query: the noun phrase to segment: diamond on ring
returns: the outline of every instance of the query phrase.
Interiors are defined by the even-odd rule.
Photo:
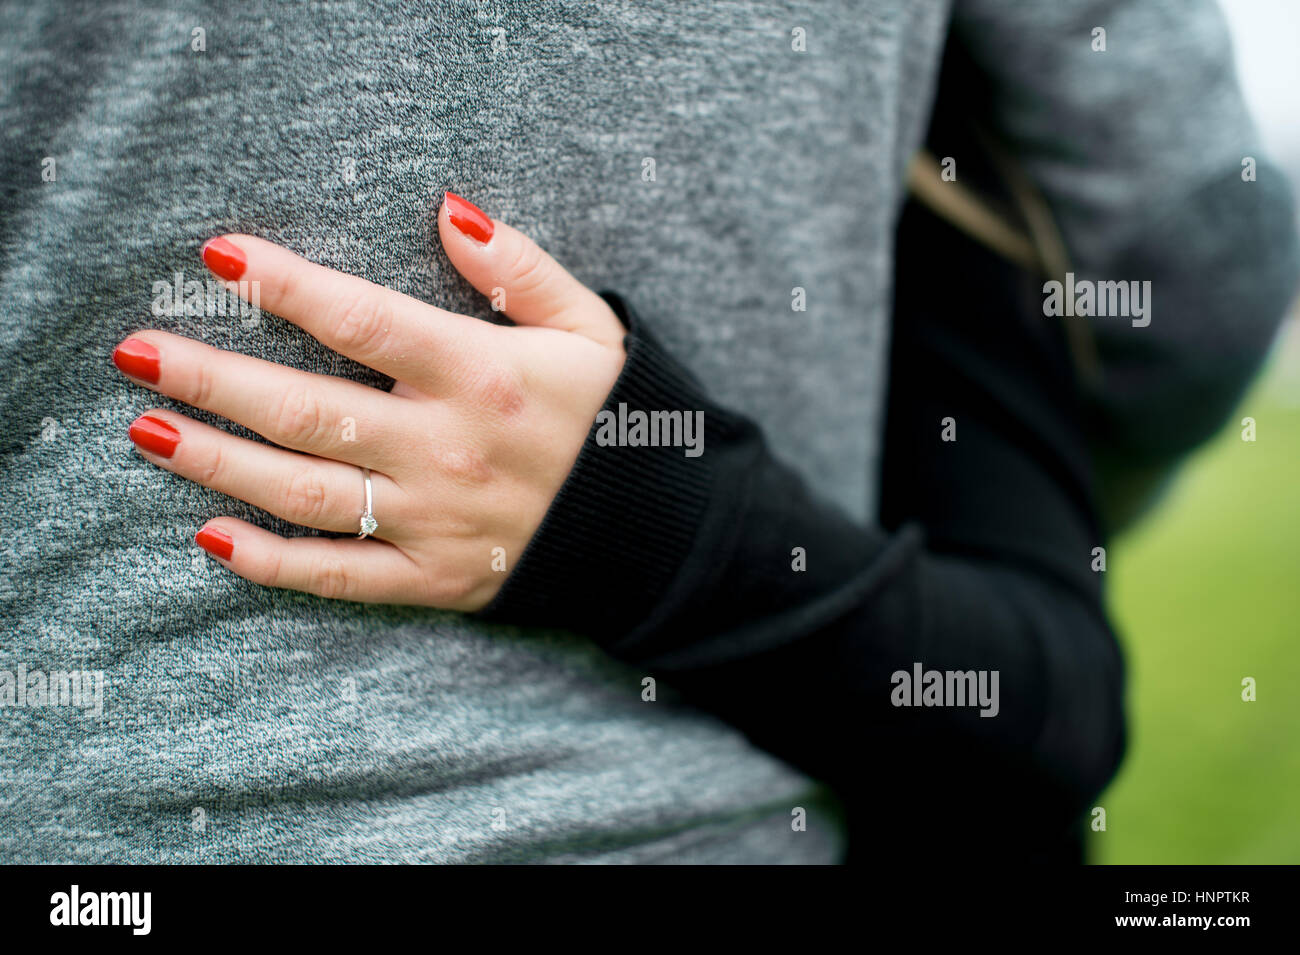
[[[378,524],[373,514],[373,496],[371,474],[369,468],[362,468],[365,487],[365,509],[360,518],[360,532],[357,539],[363,539],[377,531]]]

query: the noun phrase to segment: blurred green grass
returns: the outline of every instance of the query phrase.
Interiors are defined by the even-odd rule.
[[[1118,778],[1096,803],[1107,810],[1107,832],[1089,832],[1090,858],[1095,863],[1300,863],[1300,481],[1300,370],[1295,367],[1300,338],[1294,327],[1265,374],[1235,414],[1229,427],[1191,460],[1174,488],[1153,516],[1109,550],[1110,604],[1128,661],[1129,751]],[[1257,419],[1257,442],[1242,442],[1240,420],[1247,415]],[[1257,702],[1242,702],[1242,678],[1255,677]]]

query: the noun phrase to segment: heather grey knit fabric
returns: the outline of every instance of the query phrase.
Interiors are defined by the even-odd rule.
[[[338,603],[243,583],[200,552],[191,537],[205,519],[231,513],[287,534],[295,529],[144,463],[126,439],[129,421],[158,401],[113,370],[109,353],[131,330],[154,326],[298,367],[386,384],[273,316],[169,313],[167,287],[205,277],[196,253],[207,237],[235,229],[265,236],[316,261],[483,318],[491,313],[441,257],[432,225],[441,192],[450,188],[530,234],[592,287],[621,290],[723,400],[759,418],[777,449],[853,516],[872,514],[885,367],[892,233],[907,161],[921,141],[949,5],[918,0],[816,3],[635,2],[222,4],[20,3],[0,7],[0,317],[4,448],[0,466],[0,672],[103,671],[102,707],[34,703],[34,690],[0,710],[0,861],[834,861],[841,845],[808,780],[751,747],[739,733],[670,700],[643,701],[641,679],[573,637],[490,627],[454,614]],[[1088,42],[1051,24],[1021,24],[1018,0],[974,5],[971,33],[986,49]],[[1080,196],[1122,197],[1142,144],[1138,143]],[[1198,3],[1146,1],[1179,31],[1205,18]],[[1238,107],[1228,74],[1207,109]],[[1183,176],[1175,156],[1159,181],[1176,195]],[[798,806],[811,810],[806,832],[790,826]],[[1024,129],[1034,108],[1027,99],[1012,116]],[[806,289],[807,311],[792,311],[793,289]],[[1056,177],[1053,196],[1069,195],[1071,179]]]

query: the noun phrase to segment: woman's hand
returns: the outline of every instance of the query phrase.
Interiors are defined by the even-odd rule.
[[[142,385],[250,428],[276,446],[245,440],[168,410],[151,410],[132,424],[129,434],[144,457],[161,467],[303,526],[357,534],[365,501],[362,467],[372,471],[374,516],[378,523],[372,539],[283,538],[233,517],[214,518],[195,539],[222,564],[253,582],[355,601],[403,603],[473,611],[489,603],[537,529],[572,466],[623,365],[623,326],[603,299],[579,283],[527,237],[450,193],[438,215],[438,229],[450,262],[481,292],[492,297],[517,327],[499,326],[439,309],[372,283],[310,263],[280,246],[245,235],[228,235],[205,244],[203,261],[237,293],[237,280],[260,283],[260,306],[294,323],[327,346],[397,380],[390,394],[339,378],[304,372],[155,330],[137,332],[113,353],[118,368]]]

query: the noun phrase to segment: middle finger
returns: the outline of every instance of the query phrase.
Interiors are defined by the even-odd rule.
[[[152,389],[245,426],[281,446],[340,461],[386,471],[400,468],[404,445],[410,447],[399,432],[411,400],[343,379],[306,372],[240,354],[227,352],[187,338],[155,330],[138,332],[115,349],[113,360],[124,373]]]

